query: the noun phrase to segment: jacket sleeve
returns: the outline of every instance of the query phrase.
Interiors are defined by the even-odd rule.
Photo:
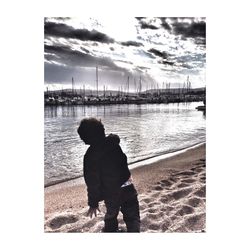
[[[84,176],[85,182],[87,186],[88,200],[88,205],[93,208],[94,208],[98,207],[98,203],[101,199],[101,192],[100,188],[101,184],[100,171],[98,167],[94,162],[92,163],[90,162],[86,156],[84,158]]]
[[[116,154],[118,158],[118,164],[120,167],[120,183],[121,185],[130,178],[131,174],[128,167],[127,161],[127,157],[123,152],[120,146],[118,145],[117,144],[116,150]]]

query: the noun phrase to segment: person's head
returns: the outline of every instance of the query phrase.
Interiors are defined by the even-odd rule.
[[[96,118],[84,118],[80,123],[79,127],[78,127],[77,131],[80,137],[84,142],[86,144],[87,144],[91,145],[96,144],[100,141],[102,141],[105,137],[105,130],[103,125],[101,122],[101,120],[97,120]]]

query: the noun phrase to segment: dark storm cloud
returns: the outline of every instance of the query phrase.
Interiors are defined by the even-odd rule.
[[[157,62],[160,64],[169,65],[173,66],[174,64],[175,63],[170,61],[166,59],[170,58],[169,57],[169,55],[164,51],[160,51],[156,49],[152,48],[149,50],[147,51],[151,53],[152,53],[158,57],[160,57],[163,59]]]
[[[121,42],[121,45],[128,46],[133,46],[138,47],[143,46],[143,44],[139,42],[131,41],[127,41],[125,42]]]
[[[159,28],[151,24],[149,24],[145,22],[141,21],[140,23],[141,25],[141,29],[151,29],[155,30]]]
[[[44,47],[44,51],[47,53],[56,53],[54,54],[61,53],[70,53],[70,51],[72,51],[69,47],[65,46],[49,45],[45,44]]]
[[[153,49],[148,50],[148,52],[152,53],[157,56],[160,57],[162,57],[164,59],[168,58],[168,54],[164,51],[162,52],[156,49],[152,48]]]
[[[169,18],[165,17],[158,17],[158,18],[161,22],[161,27],[168,31],[170,33],[174,35],[179,36],[180,35],[182,40],[191,39],[193,39],[196,44],[198,45],[205,46],[206,44],[206,21],[205,23],[206,18],[200,18],[199,22],[196,18],[192,17],[173,17]],[[144,21],[139,20],[140,23]],[[178,37],[175,38],[178,40]]]
[[[183,19],[183,22],[178,19],[173,23],[172,22],[173,31],[175,35],[181,35],[182,39],[186,40],[184,39],[190,38],[194,39],[195,43],[199,45],[205,45],[206,43],[206,22],[204,21],[203,20],[198,22],[196,21],[192,18],[189,19],[193,21],[191,23],[185,22],[185,19]]]
[[[168,19],[172,20],[176,22],[180,20],[181,21],[185,19],[188,19],[192,21],[194,20],[194,17],[169,17]]]
[[[143,17],[135,17],[136,19],[140,21],[141,20],[145,18]]]
[[[115,65],[113,61],[109,58],[103,57],[95,57],[91,55],[84,53],[80,51],[73,50],[66,46],[49,45],[45,45],[45,59],[48,61],[54,61],[58,63],[67,65],[71,67],[93,67],[97,64],[107,69],[120,71],[126,72],[126,70]]]
[[[159,28],[157,27],[156,26],[146,22],[147,21],[142,20],[145,18],[143,17],[136,17],[136,18],[139,22],[141,29],[150,29],[155,30]]]
[[[47,22],[45,21],[44,31],[46,36],[50,36],[68,38],[77,39],[83,41],[92,41],[104,43],[114,43],[114,39],[113,39],[102,33],[95,30],[90,31],[86,29],[75,29],[72,27],[62,23]]]
[[[90,53],[90,51],[83,47],[81,47],[81,50],[88,54]]]
[[[190,37],[194,38],[199,37],[205,38],[206,32],[206,23],[203,21],[199,22],[192,22],[191,24],[187,23],[181,23],[177,22],[173,24],[174,28],[174,30],[175,34],[179,34],[185,37]]]
[[[169,31],[173,30],[172,29],[170,25],[166,22],[166,18],[164,17],[163,17],[158,18],[161,20],[161,26],[165,29]]]
[[[167,65],[165,64],[173,66],[174,64],[174,62],[172,62],[165,60],[161,60],[163,61],[158,62],[163,64]]]

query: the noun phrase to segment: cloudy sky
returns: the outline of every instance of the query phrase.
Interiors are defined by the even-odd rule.
[[[96,84],[96,65],[98,65],[99,85],[101,90],[104,85],[109,89],[118,90],[121,86],[125,86],[129,78],[131,92],[138,85],[141,76],[143,89],[149,88],[157,85],[161,87],[165,86],[170,83],[172,87],[178,87],[183,85],[188,75],[193,87],[205,87],[206,51],[206,22],[205,18],[169,18],[165,17],[149,18],[144,17],[128,18],[115,18],[45,18],[44,25],[44,47],[45,87],[49,86],[49,89],[58,89],[71,87],[71,80],[73,76],[77,87],[95,88]]]

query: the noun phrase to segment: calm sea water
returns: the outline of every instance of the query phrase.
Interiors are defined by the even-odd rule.
[[[81,176],[83,172],[83,156],[88,147],[80,139],[76,131],[81,119],[85,117],[96,117],[101,119],[105,127],[106,134],[113,133],[118,134],[121,140],[120,144],[128,159],[128,164],[162,154],[178,150],[205,141],[206,130],[205,127],[205,117],[203,113],[194,108],[202,103],[194,102],[196,103],[168,104],[121,105],[93,106],[69,106],[45,107],[44,114],[44,123],[45,139],[44,137],[45,154],[44,158],[45,164],[45,185],[49,185],[53,183]]]

